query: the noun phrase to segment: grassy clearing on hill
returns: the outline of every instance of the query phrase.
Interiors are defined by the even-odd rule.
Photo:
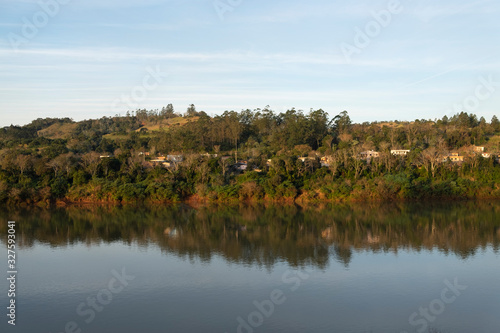
[[[69,138],[72,132],[77,128],[78,124],[79,123],[57,123],[52,125],[37,132],[39,136],[42,136],[51,139],[65,139]]]
[[[486,146],[490,151],[492,150],[499,149],[500,147],[500,135],[496,135],[489,137],[488,144],[487,142]]]
[[[183,126],[190,122],[195,122],[200,118],[198,117],[185,118],[181,117],[174,118],[166,119],[160,121],[154,122],[145,122],[143,126],[135,131],[138,132],[145,129],[150,132],[153,131],[164,131],[177,126]]]

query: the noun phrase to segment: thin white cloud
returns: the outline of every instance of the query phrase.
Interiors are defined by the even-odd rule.
[[[349,18],[353,19],[361,19],[369,17],[373,11],[385,9],[388,3],[384,1],[343,2],[322,1],[318,3],[310,2],[288,3],[271,7],[266,7],[266,10],[260,13],[246,15],[243,13],[238,16],[238,20],[244,20],[244,22],[276,23],[297,22],[306,19],[321,19],[330,18],[345,19]]]
[[[495,69],[496,72],[500,69],[498,61],[496,64],[492,64],[488,67],[486,67],[485,62],[488,58],[491,58],[491,56],[486,56],[488,57],[483,57],[474,61],[470,63],[464,64],[449,68],[443,71],[410,83],[404,85],[403,88],[414,86],[445,75],[450,73],[457,72],[465,70],[469,71],[481,69],[483,70],[487,68],[491,69]],[[478,67],[477,64],[481,64]]]
[[[132,7],[140,7],[165,4],[167,2],[177,2],[180,0],[107,0],[103,1],[99,0],[90,0],[80,1],[72,0],[67,4],[74,4],[78,6],[82,6],[90,8],[109,8]],[[3,0],[4,3],[9,4],[25,3],[32,4],[38,4],[41,0]],[[189,1],[195,1],[191,0]]]
[[[185,29],[195,27],[199,28],[208,25],[212,23],[207,20],[196,19],[196,20],[187,18],[177,22],[170,22],[169,24],[163,23],[141,23],[132,25],[127,23],[112,23],[108,22],[94,23],[93,25],[97,27],[110,28],[128,30],[161,31],[182,31]]]
[[[317,65],[346,65],[346,59],[337,54],[297,53],[263,53],[238,51],[216,52],[173,52],[169,53],[155,52],[132,52],[124,50],[114,49],[34,49],[14,51],[7,49],[0,49],[0,58],[10,58],[16,56],[39,56],[59,58],[65,59],[66,63],[69,59],[84,61],[103,62],[108,62],[140,60],[167,60],[187,62],[205,62],[209,61],[222,62],[230,61],[236,63],[274,63],[285,64],[289,63]],[[400,68],[403,63],[402,60],[394,59],[368,59],[357,61],[348,67],[371,67],[375,66],[389,68]]]
[[[424,22],[428,22],[437,18],[442,19],[462,14],[479,14],[488,13],[489,9],[485,6],[481,7],[481,5],[495,3],[495,0],[482,0],[461,4],[456,2],[447,4],[437,3],[433,0],[426,0],[414,4],[414,8],[409,12]]]

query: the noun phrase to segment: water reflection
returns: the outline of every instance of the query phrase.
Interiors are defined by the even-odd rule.
[[[324,269],[331,255],[348,267],[354,251],[393,252],[404,250],[419,251],[437,249],[442,252],[453,254],[464,259],[489,246],[498,251],[500,240],[500,204],[496,202],[459,202],[455,203],[421,203],[381,205],[377,204],[327,205],[308,207],[274,205],[268,206],[203,207],[193,208],[186,205],[138,207],[73,207],[49,209],[34,208],[17,210],[5,209],[0,213],[2,220],[16,220],[18,224],[17,238],[21,247],[32,247],[37,241],[56,247],[79,243],[92,244],[116,242],[136,243],[142,246],[158,246],[161,250],[185,258],[196,258],[206,262],[218,254],[230,262],[260,265],[270,267],[282,260],[293,266],[313,265]],[[5,243],[7,226],[3,223],[0,227],[1,237]]]

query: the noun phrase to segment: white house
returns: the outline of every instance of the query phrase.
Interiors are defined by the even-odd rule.
[[[402,156],[406,156],[410,151],[411,150],[391,150],[391,154],[393,155]]]
[[[179,163],[183,161],[184,159],[182,155],[167,155],[167,160],[168,160],[172,162]]]
[[[368,160],[372,158],[378,158],[380,155],[380,153],[372,150],[368,151],[364,151],[359,153],[359,155],[361,159],[366,159]]]

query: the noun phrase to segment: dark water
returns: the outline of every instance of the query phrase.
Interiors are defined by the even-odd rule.
[[[2,315],[1,332],[350,332],[500,332],[500,203],[463,203],[331,206],[304,208],[292,206],[191,208],[184,205],[169,207],[106,207],[11,210],[5,207],[0,213],[2,221],[0,229],[1,251],[6,254],[7,220],[15,220],[17,241],[16,327],[7,324],[7,255],[2,255],[0,300]]]

